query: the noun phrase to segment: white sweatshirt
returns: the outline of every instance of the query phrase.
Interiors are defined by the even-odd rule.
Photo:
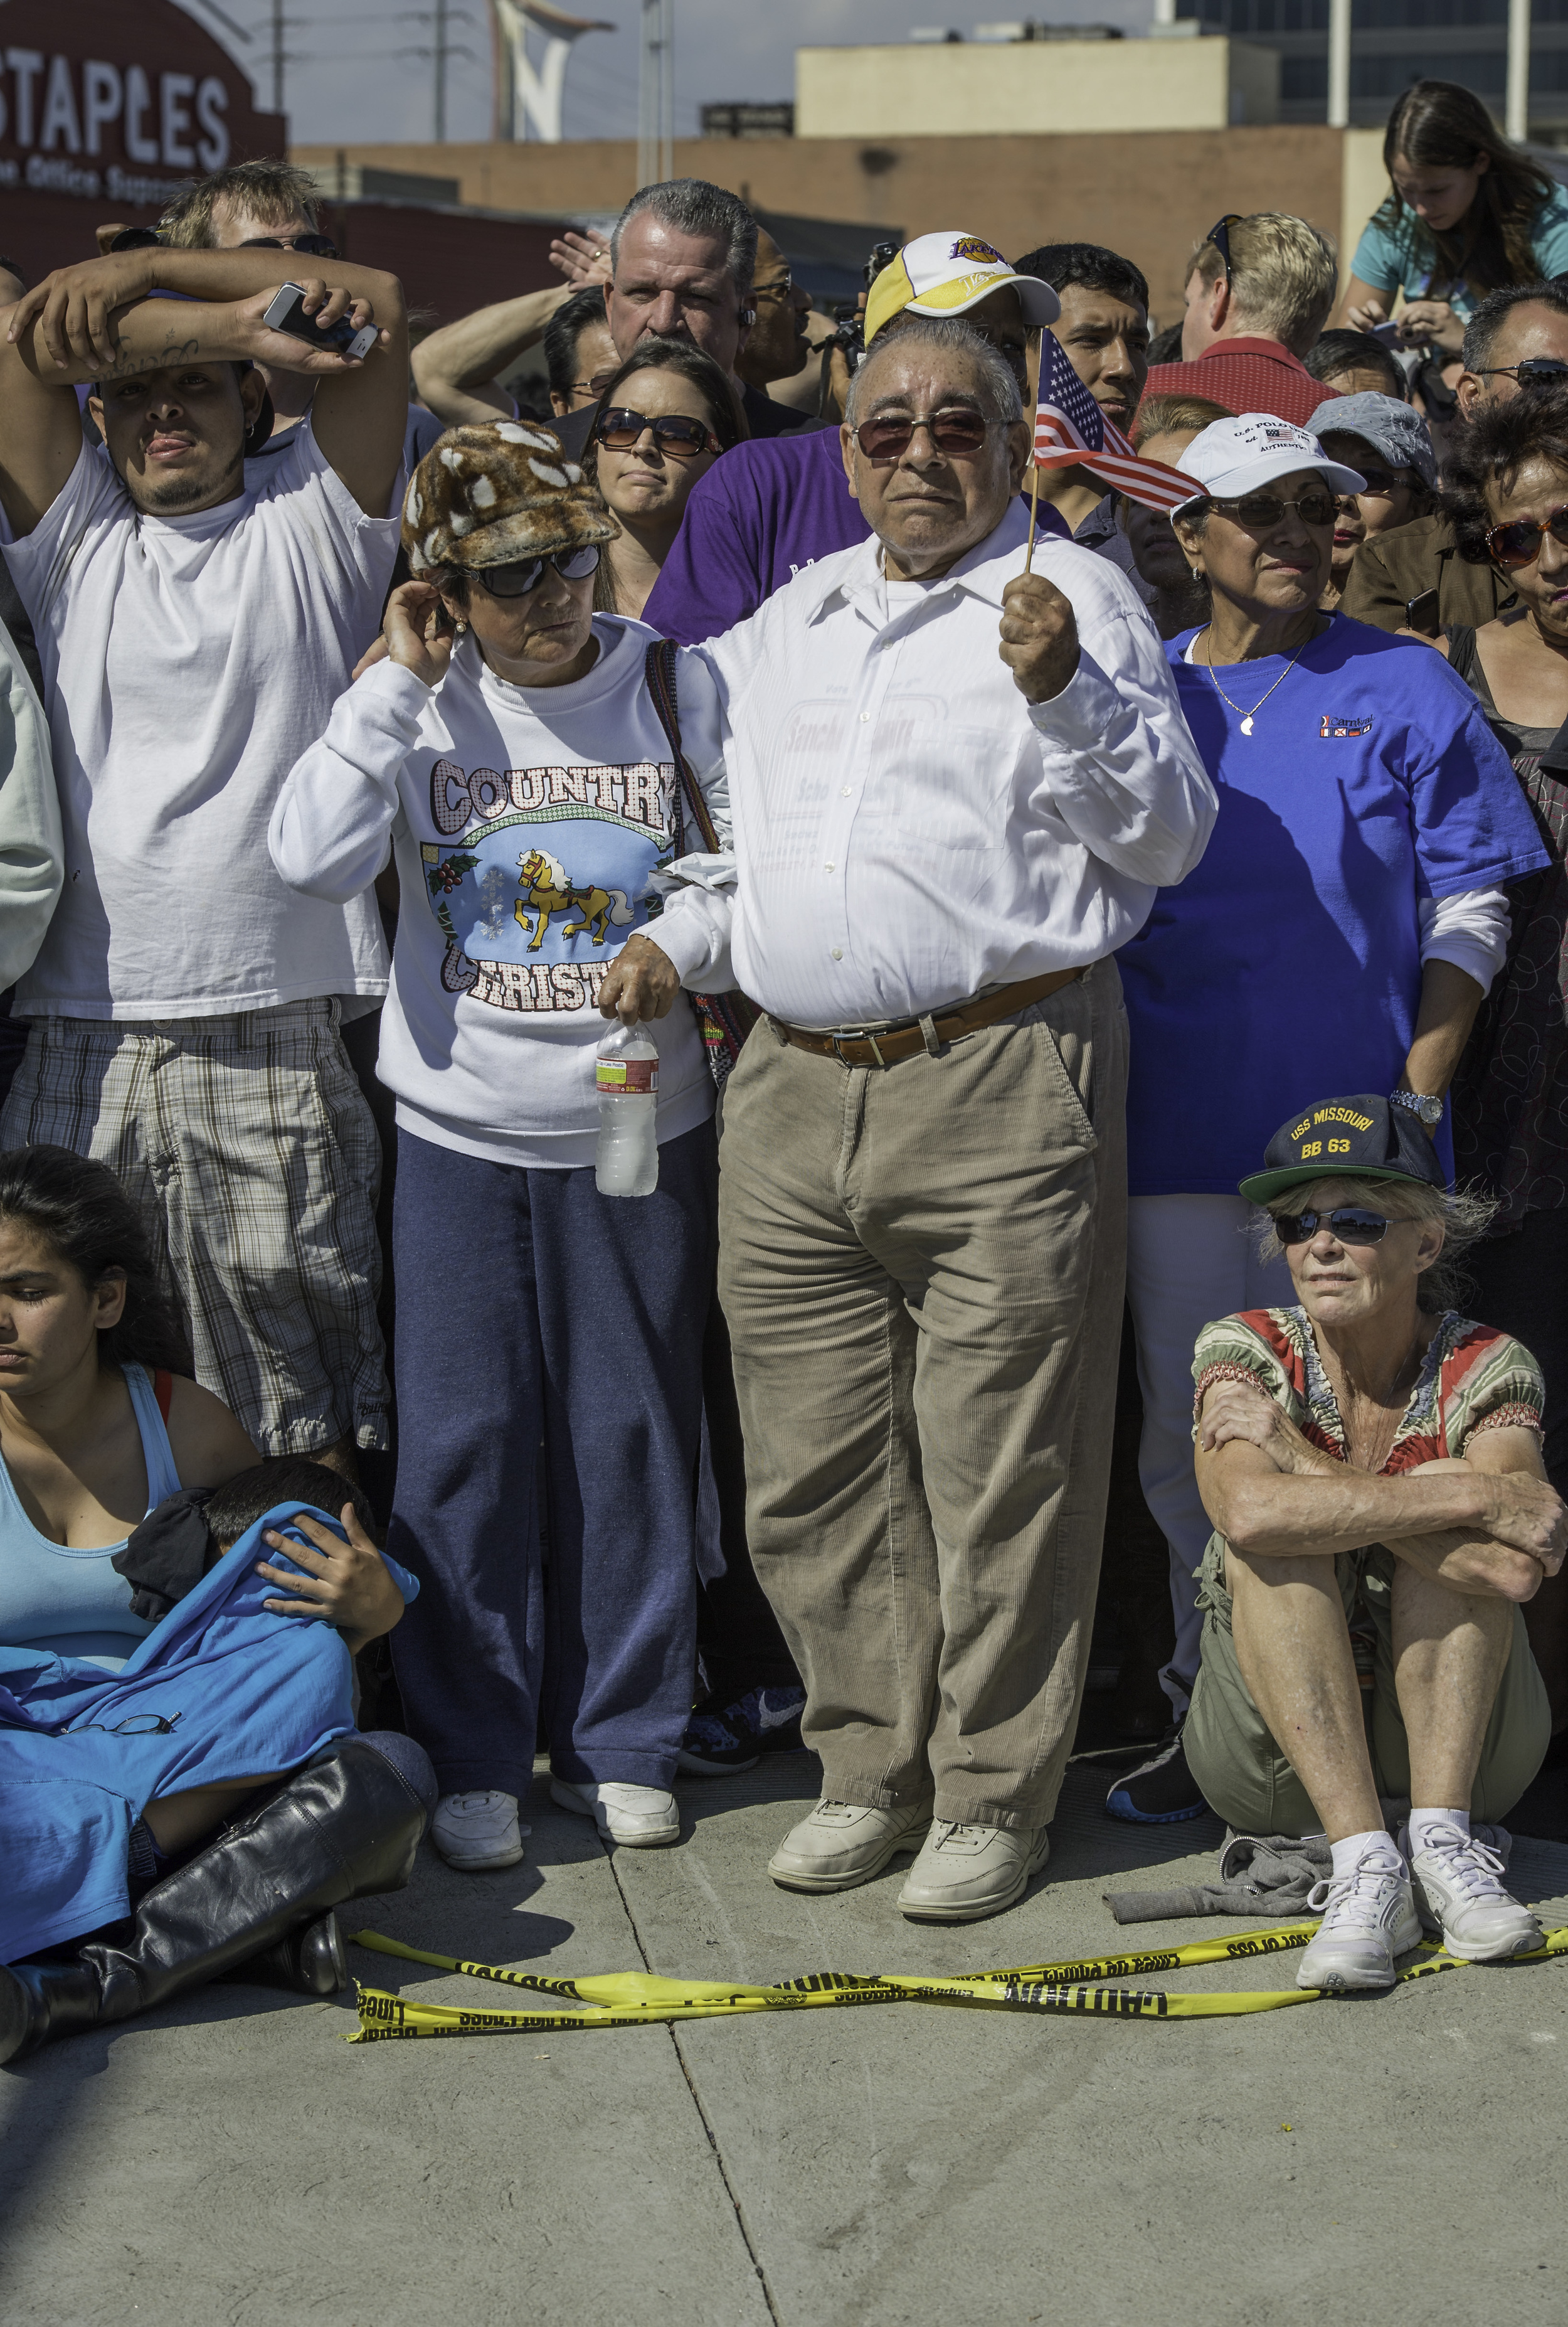
[[[657,634],[635,621],[595,615],[599,659],[579,681],[527,691],[497,678],[466,633],[436,688],[388,661],[375,666],[336,703],[325,735],[299,760],[285,780],[269,830],[270,855],[282,880],[303,893],[341,902],[360,893],[395,855],[401,890],[400,918],[380,1040],[378,1076],[397,1094],[398,1124],[415,1135],[465,1154],[521,1166],[567,1169],[593,1163],[598,1120],[593,1059],[608,1024],[594,1005],[604,971],[630,935],[645,926],[692,988],[727,988],[731,895],[704,885],[701,835],[681,822],[673,759],[645,683],[645,653]],[[709,1118],[714,1092],[693,1012],[683,996],[653,1030],[660,1054],[658,1138],[667,1141]],[[677,680],[683,746],[727,849],[729,830],[717,696],[704,665],[683,654]],[[694,850],[695,885],[662,886],[651,876]]]

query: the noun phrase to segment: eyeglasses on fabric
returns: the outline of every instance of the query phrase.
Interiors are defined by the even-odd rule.
[[[337,247],[330,238],[317,232],[308,232],[294,237],[266,236],[248,238],[238,247],[247,248],[289,249],[298,253],[336,259],[340,255]]]
[[[1304,525],[1317,527],[1331,524],[1335,512],[1335,499],[1324,489],[1314,489],[1292,498],[1260,491],[1233,499],[1213,497],[1213,504],[1250,529],[1267,529],[1280,523],[1287,510],[1295,509]]]
[[[1387,1217],[1360,1207],[1347,1207],[1328,1213],[1311,1210],[1296,1213],[1274,1212],[1272,1220],[1281,1245],[1288,1247],[1308,1242],[1322,1229],[1327,1229],[1340,1244],[1370,1246],[1382,1240],[1390,1224]]]
[[[580,581],[594,572],[600,564],[601,546],[595,543],[527,560],[512,561],[470,570],[470,578],[479,583],[492,596],[508,599],[519,598],[536,588],[547,563],[563,580]]]
[[[712,431],[703,422],[686,415],[647,416],[628,407],[613,407],[601,415],[593,431],[597,441],[607,449],[619,453],[632,450],[646,432],[651,431],[661,453],[678,461],[689,461],[708,451],[717,452],[721,449]]]
[[[926,430],[938,452],[948,456],[972,456],[981,450],[991,424],[978,412],[961,407],[929,415],[905,418],[892,416],[871,419],[854,432],[861,452],[874,464],[890,465],[907,453],[918,430]]]
[[[1498,367],[1478,367],[1476,377],[1512,376],[1521,388],[1538,388],[1562,385],[1568,380],[1568,360],[1550,358],[1526,359],[1517,365]]]
[[[1216,248],[1222,261],[1227,286],[1230,287],[1233,282],[1233,266],[1229,240],[1229,229],[1235,225],[1242,222],[1245,214],[1227,213],[1218,220],[1205,237],[1202,248],[1212,246]]]
[[[1556,542],[1568,547],[1568,505],[1560,505],[1541,520],[1524,519],[1508,521],[1490,528],[1486,537],[1488,551],[1499,565],[1517,570],[1535,563],[1540,554],[1543,537],[1549,532]]]

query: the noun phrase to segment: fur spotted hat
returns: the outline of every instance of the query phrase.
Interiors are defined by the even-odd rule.
[[[407,490],[401,537],[415,577],[440,567],[481,568],[604,541],[618,536],[620,527],[578,463],[568,459],[555,434],[536,422],[507,421],[450,428],[421,460]]]

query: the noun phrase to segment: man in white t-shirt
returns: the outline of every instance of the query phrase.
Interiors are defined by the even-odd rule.
[[[275,251],[142,248],[60,271],[11,309],[0,343],[0,547],[38,635],[65,836],[62,901],[15,1003],[33,1031],[0,1123],[0,1145],[61,1144],[109,1164],[141,1206],[189,1319],[198,1377],[232,1406],[265,1455],[313,1454],[352,1473],[354,1447],[385,1444],[387,1399],[377,1316],[376,1131],[343,1051],[339,1024],[384,995],[387,962],[373,898],[338,907],[296,895],[273,872],[266,832],[283,777],[325,722],[378,620],[396,552],[407,378],[406,318],[395,277],[331,261],[331,288]],[[319,376],[313,411],[285,453],[247,473],[264,409],[262,364]],[[264,313],[287,276],[303,283],[318,321],[377,324],[378,342],[357,362],[266,326]],[[75,388],[85,381],[104,444],[84,444]]]

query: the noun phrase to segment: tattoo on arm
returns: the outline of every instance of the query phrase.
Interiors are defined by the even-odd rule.
[[[99,369],[98,382],[123,380],[162,369],[173,369],[180,364],[199,360],[199,342],[194,337],[180,341],[169,339],[163,350],[137,357],[126,351],[123,337],[116,342],[121,351],[113,361]]]

